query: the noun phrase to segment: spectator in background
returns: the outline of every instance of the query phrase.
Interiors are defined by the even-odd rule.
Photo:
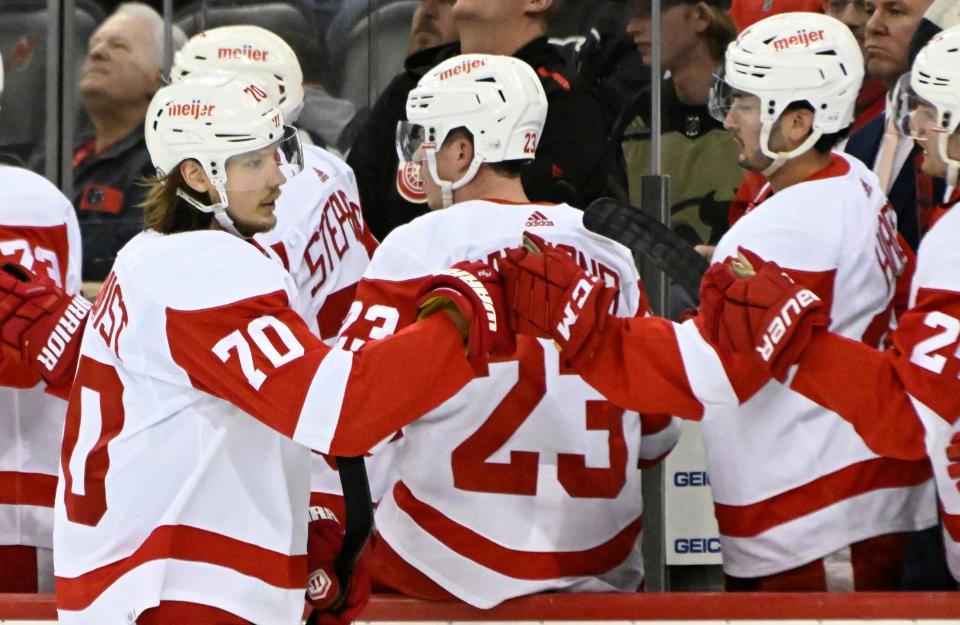
[[[82,137],[74,156],[73,204],[78,212],[84,253],[82,274],[87,281],[102,281],[108,273],[117,252],[128,240],[143,229],[143,214],[139,205],[146,195],[146,188],[139,185],[140,178],[155,173],[143,139],[143,126],[147,107],[153,95],[161,85],[163,63],[164,26],[162,17],[150,6],[137,2],[123,3],[92,35],[79,82],[80,100],[94,127],[94,135]],[[179,48],[186,39],[180,28],[174,28],[174,47]]]
[[[524,190],[531,201],[565,201],[578,207],[607,193],[608,177],[611,166],[607,158],[606,139],[611,120],[594,93],[584,86],[557,47],[549,43],[546,36],[549,18],[561,9],[559,0],[457,0],[452,9],[461,44],[424,50],[407,58],[406,69],[384,91],[359,132],[348,159],[357,176],[366,219],[373,233],[381,239],[397,226],[427,212],[421,182],[413,170],[399,169],[393,142],[397,122],[405,118],[404,106],[408,92],[426,72],[440,62],[461,52],[510,55],[525,61],[535,69],[540,77],[548,98],[549,112],[535,161],[524,169],[522,176]]]
[[[871,15],[865,0],[823,0],[823,11],[846,25],[854,35],[860,45],[865,59],[867,55],[865,47],[865,26]],[[864,83],[857,100],[854,123],[851,130],[854,132],[882,113],[885,107],[885,100],[886,88],[883,82],[876,78],[868,78]]]
[[[661,117],[662,121],[662,173],[670,176],[671,226],[693,245],[713,245],[726,232],[729,204],[743,176],[743,171],[736,159],[738,148],[735,139],[709,113],[707,104],[713,73],[722,66],[726,47],[735,37],[735,26],[724,10],[722,0],[666,0],[662,5],[661,67],[671,75],[662,81]],[[640,206],[642,193],[641,176],[650,173],[650,102],[648,97],[640,97],[637,116],[624,135],[623,148],[627,165],[631,203]],[[651,52],[649,0],[634,0],[632,17],[627,28],[646,61]]]
[[[819,13],[823,12],[822,0],[732,0],[730,4],[730,14],[736,25],[738,33],[743,31],[751,25],[769,16],[787,12],[812,12]]]
[[[456,0],[421,0],[413,16],[408,56],[424,50],[437,47],[457,40],[458,36],[452,10]]]
[[[910,137],[904,136],[896,127],[893,98],[888,95],[884,112],[851,135],[845,150],[872,168],[898,216],[898,229],[912,249],[916,250],[920,239],[920,226],[918,216],[918,203],[933,205],[943,194],[941,181],[935,181],[917,171],[917,159],[921,157],[921,151]],[[871,15],[865,27],[866,68],[868,77],[881,81],[890,94],[902,74],[909,70],[909,45],[920,21],[933,0],[899,0],[893,3],[882,0],[865,0]]]

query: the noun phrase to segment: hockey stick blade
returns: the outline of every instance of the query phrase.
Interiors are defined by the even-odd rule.
[[[695,303],[699,304],[699,287],[702,276],[709,267],[709,262],[702,256],[685,240],[665,225],[635,207],[607,198],[601,198],[592,202],[584,211],[583,222],[586,228],[596,233],[619,242],[636,254],[648,259],[658,269],[662,271],[691,297]]]
[[[362,551],[373,530],[374,514],[369,485],[363,456],[356,457],[337,457],[336,461],[343,494],[346,515],[344,537],[340,552],[334,564],[334,568],[340,585],[340,594],[328,610],[338,615],[346,608],[353,570]],[[320,615],[315,609],[307,620],[306,625],[316,625]]]

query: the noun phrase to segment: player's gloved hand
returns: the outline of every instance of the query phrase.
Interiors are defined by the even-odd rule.
[[[335,562],[343,543],[344,530],[334,514],[328,509],[318,506],[310,506],[310,521],[308,527],[308,579],[306,598],[316,612],[316,617],[310,622],[325,625],[348,625],[357,617],[369,600],[371,588],[369,550],[365,548],[353,569],[346,597],[341,597],[342,590],[335,569]]]
[[[607,287],[604,283],[581,268],[571,256],[529,233],[525,233],[525,247],[508,250],[506,256],[498,260],[511,324],[518,333],[550,338],[557,342],[562,352],[565,366],[576,369],[592,357],[600,341],[602,331],[610,314],[611,303],[617,295],[617,289]]]
[[[515,337],[508,326],[504,312],[504,300],[499,273],[484,262],[464,262],[456,264],[446,270],[427,279],[417,294],[418,317],[422,318],[443,309],[455,311],[454,318],[464,321],[463,326],[458,322],[466,341],[468,358],[472,367],[478,376],[488,375],[487,361],[490,356],[510,356],[516,351]]]
[[[955,480],[955,485],[960,491],[960,432],[955,432],[950,443],[946,450],[947,459],[951,462],[947,466],[948,475]]]
[[[718,329],[718,345],[722,349],[745,352],[755,350],[764,365],[776,379],[783,382],[790,366],[798,360],[815,330],[829,325],[829,314],[821,299],[810,290],[794,282],[776,263],[765,261],[755,254],[739,247],[740,259],[731,262],[731,267],[740,278],[726,289]]]
[[[91,308],[91,304],[81,296],[69,296],[48,277],[36,275],[17,263],[5,263],[0,268],[0,339],[7,346],[21,353],[24,361],[50,385],[55,386],[71,382],[76,370],[80,347],[86,320]]]
[[[727,289],[736,281],[736,277],[732,270],[724,263],[714,263],[707,271],[702,278],[699,292],[700,302],[696,315],[692,317],[701,334],[706,340],[715,345],[719,345],[719,328]],[[683,316],[678,320],[682,322],[686,320]]]

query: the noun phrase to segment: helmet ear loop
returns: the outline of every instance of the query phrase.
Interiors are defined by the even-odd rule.
[[[177,189],[176,195],[184,200],[193,207],[205,213],[212,213],[220,226],[227,232],[235,236],[242,238],[248,238],[241,234],[236,228],[231,218],[227,212],[228,205],[227,196],[225,185],[226,180],[218,178],[211,178],[211,181],[221,201],[208,205],[203,203],[185,192],[181,189]],[[207,174],[210,177],[209,171]]]
[[[479,154],[475,153],[468,169],[462,177],[454,182],[442,180],[438,174],[436,158],[437,148],[429,148],[426,151],[429,172],[435,183],[440,187],[442,196],[442,208],[448,208],[454,203],[453,198],[453,192],[463,187],[471,182],[475,178],[480,166],[484,163],[483,159]]]
[[[938,149],[941,157],[947,166],[947,170],[945,180],[948,185],[954,188],[958,187],[958,178],[960,178],[960,161],[950,158],[948,154],[948,143],[950,138],[953,133],[941,132],[938,137]]]
[[[789,159],[794,158],[810,150],[823,134],[821,130],[815,127],[811,131],[810,135],[798,146],[789,152],[775,152],[769,148],[769,141],[770,133],[775,122],[763,121],[761,130],[760,143],[761,152],[769,158],[773,159],[773,162],[761,172],[763,176],[768,177],[781,168]]]
[[[435,184],[440,187],[442,198],[442,208],[447,208],[453,204],[453,185],[450,181],[442,180],[438,174],[436,157],[437,147],[425,148],[428,170]]]

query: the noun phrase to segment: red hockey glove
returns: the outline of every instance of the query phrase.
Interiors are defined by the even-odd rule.
[[[618,292],[583,270],[570,255],[541,241],[537,245],[542,251],[533,254],[529,249],[519,248],[508,250],[505,258],[498,259],[511,324],[518,333],[550,338],[557,342],[563,354],[565,366],[575,369],[591,358],[600,340],[602,331],[610,314],[611,304]]]
[[[734,271],[742,275],[754,274],[752,278],[738,279],[726,290],[718,331],[720,348],[744,352],[755,350],[766,368],[781,382],[785,380],[788,368],[799,359],[815,329],[829,326],[829,315],[819,297],[811,291],[793,282],[776,263],[765,261],[748,250],[739,247],[741,258],[733,263]]]
[[[946,452],[947,459],[951,462],[947,466],[948,475],[957,482],[955,484],[960,491],[960,432],[956,432],[951,440],[951,444],[947,447]]]
[[[463,261],[428,279],[420,288],[417,295],[418,317],[430,315],[441,309],[453,307],[469,325],[465,330],[468,358],[478,377],[487,375],[487,361],[489,356],[510,356],[516,351],[515,337],[511,332],[504,314],[503,293],[498,272],[485,263]]]
[[[5,345],[21,353],[24,361],[50,385],[56,386],[70,382],[75,374],[84,327],[92,304],[79,295],[71,297],[47,277],[34,274],[19,264],[6,263],[0,267],[0,337]]]
[[[342,591],[335,571],[335,561],[342,547],[344,531],[336,517],[330,510],[319,506],[313,506],[309,508],[310,518],[308,529],[308,580],[306,598],[317,613],[315,622],[324,625],[348,625],[357,617],[369,600],[371,584],[370,576],[369,549],[365,548],[353,569],[346,600],[336,615],[329,609],[337,600]]]
[[[703,337],[714,345],[719,345],[719,329],[727,289],[736,281],[736,277],[731,269],[724,263],[714,263],[707,271],[702,278],[700,286],[700,303],[694,321]],[[678,320],[682,322],[686,320],[682,317]]]

